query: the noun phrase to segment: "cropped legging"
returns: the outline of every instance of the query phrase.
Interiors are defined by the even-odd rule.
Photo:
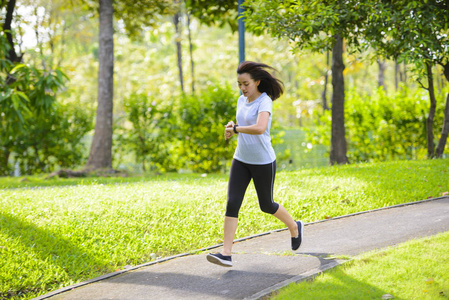
[[[276,170],[276,161],[263,165],[259,165],[247,164],[237,160],[233,159],[231,166],[228,188],[227,204],[226,211],[226,216],[237,218],[247,188],[252,178],[253,179],[261,210],[266,213],[273,214],[278,210],[279,205],[273,201],[273,188]]]

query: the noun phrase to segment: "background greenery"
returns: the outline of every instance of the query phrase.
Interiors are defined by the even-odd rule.
[[[130,34],[122,20],[115,20],[114,133],[114,168],[133,172],[140,171],[216,172],[225,170],[234,145],[221,142],[220,127],[232,118],[238,90],[235,80],[235,70],[238,63],[238,38],[229,25],[222,27],[201,25],[194,16],[188,20],[185,14],[180,17],[180,31],[176,33],[171,17],[158,16],[158,22],[138,33]],[[45,75],[42,88],[32,90],[41,92],[39,99],[44,99],[49,110],[39,114],[39,105],[20,96],[27,94],[25,86],[22,94],[12,87],[12,97],[31,112],[24,122],[11,122],[2,117],[2,137],[0,174],[7,175],[49,172],[63,168],[81,168],[85,165],[92,135],[97,95],[98,47],[98,19],[83,6],[72,5],[66,0],[19,0],[13,28],[15,34],[23,39],[19,46],[24,53],[23,60],[27,68],[17,69],[23,72]],[[377,92],[378,66],[371,49],[355,54],[348,48],[345,54],[345,85],[348,97],[346,113],[350,162],[424,158],[426,145],[425,141],[424,120],[428,113],[429,97],[417,82],[417,76],[423,73],[413,64],[408,65],[386,60],[384,93]],[[326,60],[326,53],[313,53],[307,50],[291,50],[291,44],[286,40],[263,35],[257,36],[246,33],[246,59],[264,62],[278,69],[280,78],[285,82],[286,94],[275,103],[275,141],[282,164],[291,169],[322,165],[328,156],[329,146],[329,115],[323,112],[321,93],[327,86],[326,101],[330,102],[330,78],[325,86],[325,75],[329,73],[330,67]],[[435,139],[439,139],[442,123],[443,96],[447,89],[441,66],[434,66],[434,74],[438,97],[435,124]],[[176,42],[181,42],[184,74],[185,90],[181,91],[177,67]],[[13,68],[2,59],[2,77]],[[188,36],[190,32],[193,52],[190,57]],[[2,114],[13,114],[15,109],[9,111],[2,105]],[[29,76],[28,87],[35,86],[33,76]],[[397,141],[405,141],[403,149],[398,149]],[[402,83],[396,90],[395,75]],[[194,63],[194,74],[190,70],[191,58]],[[21,130],[8,126],[22,124]],[[1,42],[3,54],[7,43]],[[309,132],[309,139],[304,136],[304,129]],[[401,133],[393,136],[397,129]],[[191,90],[194,82],[196,90]]]
[[[411,91],[404,89],[392,95],[388,96],[383,89],[379,88],[370,95],[352,90],[348,91],[345,109],[345,122],[348,140],[348,156],[351,162],[384,161],[402,159],[424,159],[427,153],[426,144],[426,121],[428,110],[427,92],[422,89]],[[313,144],[329,146],[331,127],[331,112],[327,111],[323,114],[316,113],[315,126],[308,128],[308,139]],[[445,90],[437,95],[437,113],[433,130],[435,137],[439,137],[443,126],[445,101]]]

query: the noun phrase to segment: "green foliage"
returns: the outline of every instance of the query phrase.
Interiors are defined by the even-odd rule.
[[[168,118],[153,117],[162,122],[171,122],[166,132],[158,129],[146,135],[147,139],[160,139],[158,143],[138,144],[138,134],[128,136],[126,143],[117,141],[134,126],[131,121],[124,121],[126,117],[122,118],[116,129],[115,166],[127,163],[128,154],[142,166],[145,160],[146,169],[159,170],[174,170],[187,169],[196,164],[185,160],[177,154],[177,149],[182,149],[184,140],[177,135],[180,131],[179,118],[175,116],[179,111],[179,82],[176,69],[175,32],[171,18],[158,16],[163,10],[153,6],[154,0],[143,0],[131,8],[126,1],[115,2],[117,15],[124,14],[115,24],[115,65],[114,116],[128,115],[124,102],[133,95],[152,93],[151,99],[157,102],[157,109],[167,108],[165,102],[175,102]],[[52,35],[42,35],[37,48],[41,48],[44,56],[53,57],[54,64],[42,60],[41,53],[32,48],[25,51],[25,60],[33,65],[61,65],[70,78],[66,90],[58,95],[58,99],[75,103],[87,110],[94,110],[96,105],[97,77],[98,20],[79,6],[64,5],[64,10],[60,10],[56,3],[67,3],[65,0],[52,1],[50,7],[46,1],[33,1],[40,8],[44,7],[47,20],[38,26],[39,32],[46,32],[51,29]],[[287,39],[281,40],[267,36],[256,36],[246,33],[246,59],[264,62],[277,68],[286,86],[286,95],[275,102],[275,119],[283,125],[297,127],[298,123],[292,103],[297,100],[318,100],[323,89],[323,76],[327,68],[324,53],[312,54],[308,51],[289,52],[290,45]],[[211,28],[200,25],[204,19],[208,25],[213,18],[217,22],[233,18],[237,2],[227,1],[187,1],[187,7],[195,17],[190,24],[194,53],[196,87],[206,86],[211,79],[235,83],[235,69],[237,65],[237,36],[227,26],[223,28]],[[310,41],[318,45],[327,44],[335,30],[320,31],[324,28],[342,26],[362,15],[371,1],[356,5],[354,1],[342,1],[338,10],[335,1],[328,1],[329,7],[323,5],[324,1],[302,2],[303,8],[298,6],[298,1],[248,1],[247,5],[253,3],[257,9],[248,8],[247,28],[251,27],[252,18],[266,22],[259,28],[271,30],[283,26],[293,34],[299,32],[314,38]],[[345,86],[354,87],[360,92],[368,92],[376,85],[377,65],[370,65],[358,56],[346,56]],[[188,57],[187,36],[187,26],[182,26],[183,58]],[[389,91],[393,90],[393,61],[386,74]],[[188,59],[184,59],[184,66],[186,86],[190,86],[191,79]],[[136,155],[139,147],[142,154],[147,153],[144,161]],[[83,1],[97,8],[98,1]],[[143,11],[133,24],[132,16]],[[153,19],[160,23],[156,28],[150,23]],[[261,15],[265,11],[276,16],[268,17]],[[27,103],[18,95],[18,103]],[[23,16],[21,24],[27,19],[34,19]],[[141,5],[147,3],[148,7],[144,10]],[[279,9],[278,2],[287,10]],[[377,10],[379,21],[383,18]],[[285,20],[275,19],[284,15]],[[394,41],[400,42],[402,38],[398,37]],[[163,6],[169,1],[160,1]],[[347,33],[356,33],[354,28]],[[301,9],[308,13],[299,14]],[[198,13],[193,12],[195,4]],[[141,18],[147,18],[146,22],[142,22]],[[35,26],[30,20],[28,25]],[[444,22],[437,26],[446,26]],[[145,25],[135,27],[137,23]],[[12,122],[13,126],[21,122]],[[134,28],[135,34],[130,34]],[[407,79],[411,78],[409,71]]]
[[[185,96],[179,109],[178,120],[179,127],[178,136],[179,142],[177,151],[178,157],[186,160],[183,167],[198,172],[216,172],[222,170],[234,152],[237,139],[233,139],[229,142],[225,142],[224,137],[224,126],[231,120],[235,120],[236,110],[236,103],[237,97],[229,85],[224,86],[217,85],[211,86],[200,95],[196,96]]]
[[[220,26],[224,26],[226,24],[230,25],[233,32],[238,30],[237,18],[238,2],[231,0],[220,0],[216,1],[206,0],[187,0],[186,5],[188,12],[196,17],[202,23],[211,26],[217,24]]]
[[[232,156],[235,146],[235,140],[227,144],[223,139],[224,125],[235,117],[236,96],[230,86],[211,85],[199,94],[190,96],[186,95],[166,100],[143,94],[134,94],[125,100],[125,122],[119,132],[117,140],[117,147],[123,153],[129,150],[134,154],[135,159],[142,167],[143,171],[149,170],[158,171],[173,171],[188,170],[198,172],[216,172],[222,170]]]
[[[285,133],[282,137],[282,143],[275,144],[273,140],[273,145],[277,158],[277,166],[278,170],[290,170],[288,171],[298,170],[306,168],[311,168],[328,166],[329,162],[327,153],[329,148],[321,144],[319,145],[313,145],[307,141],[307,134],[305,130],[301,129],[290,129],[283,132]]]
[[[56,102],[56,93],[63,88],[67,77],[60,69],[45,71],[32,66],[21,64],[14,65],[6,59],[5,53],[7,49],[5,46],[0,53],[0,139],[0,175],[9,175],[13,167],[11,163],[18,163],[23,174],[52,171],[57,166],[70,166],[74,163],[79,163],[81,157],[80,140],[90,128],[91,117],[75,104],[67,104],[63,105]],[[0,36],[4,40],[3,32]]]
[[[122,0],[118,1],[114,1],[114,11],[117,17],[122,20],[129,35],[134,37],[136,36],[150,26],[156,28],[162,19],[161,15],[168,14],[174,14],[175,6],[173,1],[165,0],[137,0],[129,1]]]
[[[300,49],[309,48],[315,51],[331,50],[334,42],[334,35],[338,34],[344,38],[352,45],[358,45],[356,30],[357,26],[361,24],[362,18],[361,12],[358,8],[360,1],[340,1],[336,0],[328,1],[284,1],[278,0],[272,1],[252,0],[248,0],[244,2],[247,8],[245,15],[247,27],[252,31],[258,34],[266,32],[276,37],[286,37],[293,43],[294,47]]]
[[[86,159],[85,154],[85,136],[92,128],[92,122],[93,116],[84,109],[73,103],[65,104],[55,103],[50,111],[42,115],[32,115],[27,121],[26,129],[16,136],[13,148],[12,160],[19,165],[21,174],[34,174],[44,172],[50,172],[59,168],[72,168],[79,165]]]
[[[345,110],[346,130],[348,142],[348,158],[353,162],[379,161],[401,159],[420,159],[425,157],[427,149],[425,125],[428,108],[428,97],[422,90],[409,95],[406,89],[388,97],[382,89],[378,89],[376,93],[370,96],[366,94],[362,95],[354,91],[348,92]],[[331,112],[326,112],[316,119],[316,127],[310,130],[308,138],[313,144],[330,145]],[[434,135],[438,137],[442,126],[444,105],[444,101],[437,101],[437,113],[435,118]]]
[[[123,155],[130,150],[134,155],[136,163],[140,163],[143,171],[152,170],[171,171],[175,169],[173,165],[173,159],[170,153],[173,127],[175,126],[173,118],[173,104],[170,102],[164,102],[155,98],[155,97],[143,94],[134,94],[124,100],[124,106],[125,122],[116,128],[117,140],[117,150]]]
[[[369,8],[365,34],[368,43],[381,54],[387,57],[415,63],[421,63],[424,61],[429,61],[434,63],[449,64],[449,50],[447,46],[449,40],[448,36],[449,10],[449,6],[442,1],[428,1],[423,5],[421,1],[415,1],[401,0],[397,1],[375,0],[365,1],[366,8]]]

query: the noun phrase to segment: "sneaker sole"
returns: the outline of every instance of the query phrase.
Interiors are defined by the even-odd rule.
[[[301,243],[302,245],[303,238],[304,226],[304,222],[300,221],[301,226],[300,231],[301,229],[301,235],[300,233],[301,237]]]
[[[209,262],[225,267],[232,267],[232,262],[224,260],[222,260],[216,257],[211,255],[207,255],[207,257],[206,257]]]
[[[300,239],[301,237],[301,242],[298,248],[294,249],[291,250],[296,251],[301,247],[301,246],[303,243],[303,237],[304,227],[304,223],[301,221],[297,221],[299,222],[296,222],[298,226],[299,233]]]

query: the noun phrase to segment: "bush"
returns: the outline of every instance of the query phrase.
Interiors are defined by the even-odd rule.
[[[179,111],[177,112],[178,128],[178,138],[179,142],[176,148],[177,156],[183,159],[184,163],[182,167],[197,172],[215,172],[219,171],[225,167],[227,162],[233,155],[236,143],[236,138],[226,141],[224,139],[224,126],[231,120],[235,121],[237,96],[229,85],[224,87],[217,85],[209,86],[209,87],[198,96],[185,96],[182,100]]]
[[[92,115],[74,103],[62,104],[58,103],[54,103],[53,110],[45,114],[35,115],[31,116],[27,123],[26,130],[17,135],[13,145],[13,150],[12,161],[19,165],[21,174],[27,174],[46,173],[51,172],[58,168],[72,168],[80,164],[86,159],[84,137],[88,131],[92,129]]]
[[[115,132],[117,132],[114,145],[122,161],[128,152],[132,153],[136,163],[141,166],[143,171],[151,170],[170,171],[176,170],[176,165],[170,151],[172,147],[174,133],[172,132],[176,125],[173,115],[173,101],[164,102],[150,95],[140,94],[133,94],[124,100],[124,117],[119,120],[120,125],[116,128]]]
[[[220,86],[216,84],[210,86],[199,94],[190,96],[186,95],[176,99],[171,99],[163,101],[154,96],[142,94],[134,94],[125,100],[125,114],[118,127],[115,144],[122,159],[127,152],[132,152],[135,162],[141,166],[143,171],[176,171],[187,170],[197,172],[216,172],[221,170],[232,156],[235,146],[235,139],[229,142],[225,142],[223,137],[224,127],[229,121],[235,119],[237,97],[230,86]]]
[[[345,105],[345,116],[346,136],[348,144],[348,158],[352,162],[382,161],[404,159],[420,159],[425,158],[427,152],[426,139],[426,120],[429,108],[428,96],[425,91],[419,90],[410,95],[406,88],[390,97],[380,88],[373,96],[357,94],[354,90],[347,93]],[[314,144],[320,144],[329,145],[331,129],[331,110],[318,117],[315,123],[316,127],[308,132],[308,139]],[[437,110],[434,123],[434,138],[440,137],[443,120],[444,101],[437,101]]]
[[[92,116],[86,113],[75,104],[61,104],[56,101],[56,96],[59,91],[64,88],[67,77],[60,69],[50,70],[44,70],[25,64],[15,64],[7,59],[7,52],[9,48],[4,31],[0,31],[0,175],[12,175],[15,167],[19,165],[21,174],[28,174],[53,171],[56,167],[71,167],[79,163],[83,158],[83,144],[81,140],[86,133],[91,127]]]

